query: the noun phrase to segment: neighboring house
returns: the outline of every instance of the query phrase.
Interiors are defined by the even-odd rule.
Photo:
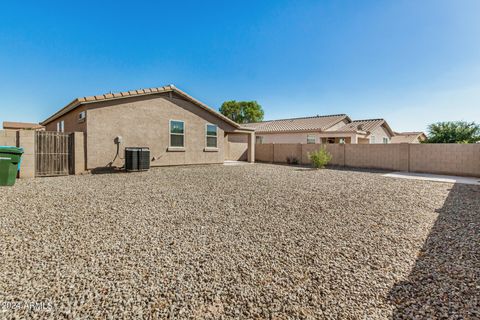
[[[424,141],[426,141],[427,137],[424,132],[395,132],[395,136],[392,137],[392,139],[391,143],[420,143]]]
[[[373,119],[352,121],[346,114],[307,117],[277,120],[245,124],[246,127],[255,128],[256,139],[256,143],[303,143],[301,144],[320,143],[324,144],[331,143],[390,143],[390,139],[394,134],[386,121],[382,119]]]
[[[125,147],[149,147],[152,159],[151,166],[194,164],[223,163],[225,159],[254,161],[254,133],[253,129],[243,127],[173,86],[173,85],[163,87],[100,95],[76,99],[41,123],[49,131],[74,132],[84,132],[86,159],[86,169],[123,165],[123,151]]]
[[[388,124],[384,119],[368,119],[364,120],[355,120],[337,129],[335,132],[342,136],[341,138],[345,139],[345,143],[372,144],[386,144],[390,143],[394,133]],[[334,143],[339,143],[338,137]],[[348,135],[350,132],[350,138]]]
[[[46,128],[45,127],[37,123],[14,122],[9,122],[5,121],[4,123],[3,121],[3,129],[8,130],[43,130]]]

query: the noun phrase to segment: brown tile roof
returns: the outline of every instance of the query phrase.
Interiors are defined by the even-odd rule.
[[[393,137],[394,133],[393,132],[387,123],[384,119],[366,119],[364,120],[356,120],[349,123],[342,127],[337,129],[336,131],[343,132],[359,132],[357,131],[366,132],[370,132],[374,130],[378,127],[384,125]]]
[[[41,125],[37,123],[16,122],[11,122],[5,121],[3,123],[3,129],[14,129],[19,130],[23,129],[30,130],[35,130],[41,129],[45,128]]]
[[[418,141],[416,140],[423,141],[427,138],[424,132],[395,132],[395,137],[394,135],[391,139],[391,143],[414,143]]]
[[[169,92],[173,92],[181,96],[196,105],[209,112],[238,129],[252,131],[252,129],[240,125],[223,115],[199,101],[172,85],[167,85],[167,86],[143,89],[126,91],[117,93],[108,93],[100,95],[83,97],[75,99],[63,108],[39,124],[45,125],[76,108],[80,106],[80,105],[94,103],[109,100],[115,100],[138,96],[142,96]]]
[[[256,132],[260,133],[273,132],[287,132],[310,131],[324,131],[341,121],[345,119],[350,122],[349,117],[345,114],[338,114],[334,115],[317,116],[297,118],[276,120],[245,124],[243,125],[249,128],[254,128]]]

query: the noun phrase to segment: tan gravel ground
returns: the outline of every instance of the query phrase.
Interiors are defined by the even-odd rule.
[[[257,164],[240,166],[219,165],[159,168],[143,173],[91,175],[17,181],[15,188],[0,188],[0,318],[137,318],[271,318],[341,319],[430,318],[473,319],[479,317],[480,276],[480,187],[388,178],[377,173],[341,170],[304,170],[296,167]]]

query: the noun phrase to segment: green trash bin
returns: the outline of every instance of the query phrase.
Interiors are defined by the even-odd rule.
[[[15,183],[17,174],[21,160],[21,157],[23,153],[23,149],[15,147],[7,146],[0,146],[0,186],[13,186]]]

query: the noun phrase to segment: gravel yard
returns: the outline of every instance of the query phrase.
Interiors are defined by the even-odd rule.
[[[143,173],[88,175],[18,181],[14,188],[2,188],[0,198],[0,318],[133,318],[289,318],[374,319],[431,318],[440,317],[473,319],[479,317],[480,277],[480,187],[382,177],[379,173],[342,170],[310,170],[280,165],[257,164],[237,166],[220,165],[158,168]]]

